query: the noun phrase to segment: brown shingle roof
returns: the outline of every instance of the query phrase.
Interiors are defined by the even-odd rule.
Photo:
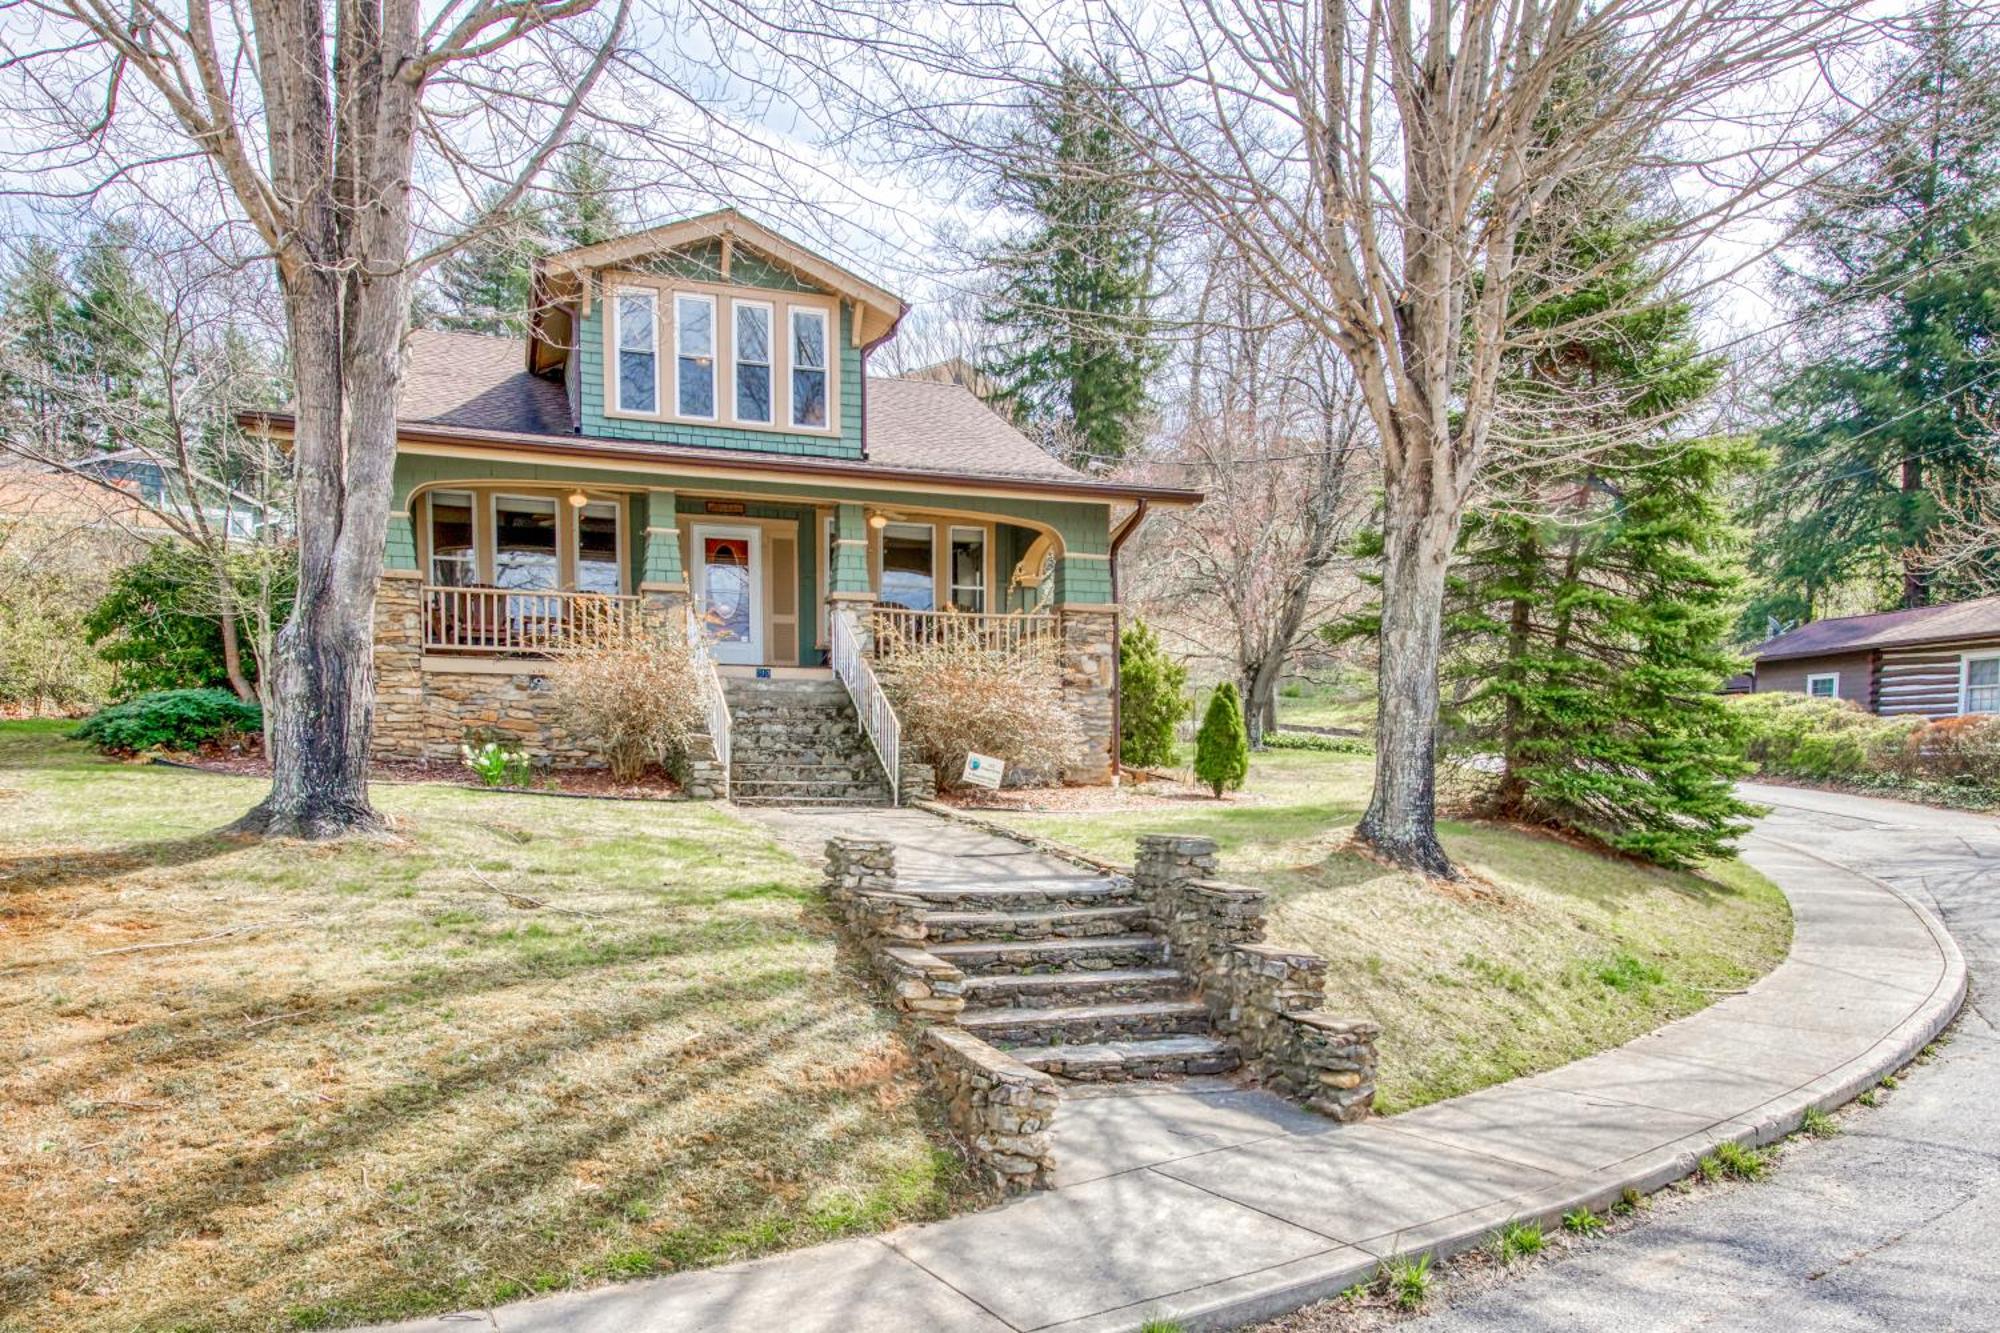
[[[1090,479],[1052,458],[960,384],[871,376],[865,390],[867,461],[875,466],[912,471],[1089,483]],[[399,416],[404,422],[576,439],[564,385],[526,372],[521,339],[417,329],[410,336],[405,386]]]
[[[1977,638],[2000,637],[2000,595],[1966,602],[1815,621],[1769,640],[1754,650],[1758,661],[1782,660]]]

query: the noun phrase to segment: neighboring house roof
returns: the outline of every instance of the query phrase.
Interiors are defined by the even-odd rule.
[[[82,527],[109,527],[127,530],[153,532],[161,530],[160,521],[137,497],[80,476],[37,468],[0,467],[0,518],[29,520]]]
[[[519,339],[419,329],[411,334],[400,415],[404,436],[528,445],[575,454],[652,459],[718,467],[752,467],[880,478],[907,477],[1025,484],[1035,489],[1095,492],[1114,498],[1147,497],[1173,503],[1194,503],[1199,493],[1092,479],[1055,460],[960,384],[870,376],[864,392],[867,456],[861,460],[817,457],[580,436],[573,431],[567,393],[561,382],[526,372]],[[289,425],[286,414],[273,414],[272,420]]]
[[[1753,652],[1758,661],[1785,660],[1970,639],[2000,638],[2000,595],[1966,602],[1815,621],[1766,641]]]

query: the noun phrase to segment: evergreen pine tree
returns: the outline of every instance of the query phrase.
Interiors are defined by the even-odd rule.
[[[575,248],[597,244],[619,235],[625,228],[609,156],[596,140],[586,136],[569,145],[559,159],[550,210],[553,237],[561,248]]]
[[[487,220],[478,236],[441,263],[436,282],[436,297],[439,307],[434,319],[436,326],[455,331],[517,336],[525,334],[528,324],[532,261],[549,250],[545,239],[546,221],[539,206],[521,203],[495,213],[500,188],[495,186],[478,215]]]
[[[1156,224],[1140,196],[1134,156],[1124,142],[1124,110],[1113,86],[1078,67],[1064,67],[1055,88],[1041,96],[1007,154],[1012,160],[994,194],[998,206],[1033,219],[1028,235],[991,250],[982,259],[998,283],[982,318],[1000,339],[1000,351],[986,368],[1021,421],[1079,460],[1116,460],[1136,442],[1143,426],[1149,377],[1160,361],[1150,319],[1151,260],[1156,244]]]
[[[1456,746],[1501,760],[1498,814],[1563,826],[1659,864],[1683,866],[1720,854],[1748,825],[1732,783],[1743,770],[1740,724],[1716,691],[1737,664],[1725,647],[1739,592],[1738,543],[1724,498],[1755,460],[1754,450],[1738,439],[1675,439],[1671,425],[1715,388],[1720,365],[1700,354],[1687,304],[1633,299],[1653,288],[1655,279],[1642,262],[1644,228],[1616,216],[1560,243],[1576,249],[1575,270],[1588,276],[1569,294],[1539,293],[1522,318],[1553,327],[1570,325],[1592,308],[1605,314],[1588,339],[1550,350],[1515,369],[1513,390],[1529,422],[1547,404],[1570,447],[1549,450],[1549,461],[1518,474],[1503,495],[1468,516],[1456,564],[1449,627],[1453,649],[1447,677],[1462,693],[1453,720]]]
[[[1801,321],[1797,363],[1774,393],[1778,422],[1767,435],[1777,460],[1759,488],[1756,568],[1769,586],[1750,612],[1746,628],[1761,634],[1768,616],[1804,620],[1822,612],[1827,593],[1858,583],[1872,587],[1879,605],[1920,606],[1963,589],[1933,586],[1922,553],[1941,516],[1933,488],[1956,500],[2000,476],[1990,425],[2000,414],[2000,379],[1994,376],[1993,348],[2000,339],[2000,48],[1969,11],[1939,2],[1926,15],[1914,47],[1890,70],[1871,145],[1856,162],[1814,187],[1803,222],[1804,261],[1795,275]]]
[[[28,240],[5,283],[5,299],[0,301],[0,329],[7,343],[0,357],[0,397],[4,397],[4,428],[17,438],[31,439],[36,450],[51,457],[66,453],[65,442],[73,436],[73,417],[59,409],[68,377],[74,374],[78,358],[73,313],[75,297],[60,254],[39,236]]]
[[[1226,790],[1240,789],[1248,773],[1249,748],[1240,695],[1234,683],[1225,681],[1213,690],[1197,735],[1194,767],[1195,775],[1219,799]]]
[[[1121,758],[1124,763],[1140,767],[1171,765],[1175,755],[1175,727],[1190,709],[1186,693],[1187,669],[1167,655],[1155,632],[1141,620],[1124,629],[1120,641],[1120,704]]]

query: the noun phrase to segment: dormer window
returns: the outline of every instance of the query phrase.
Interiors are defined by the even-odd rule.
[[[683,417],[712,418],[716,415],[715,394],[715,302],[713,297],[686,293],[675,296],[676,324],[676,414]]]
[[[771,329],[773,308],[769,303],[738,300],[733,303],[735,342],[734,378],[737,420],[748,423],[768,424],[773,420],[771,370],[772,348]]]
[[[617,406],[622,412],[649,413],[658,411],[657,298],[651,290],[623,289],[618,292],[615,310],[617,358]]]
[[[792,350],[791,419],[794,426],[821,429],[827,425],[827,346],[827,313],[818,309],[794,307],[790,312]]]

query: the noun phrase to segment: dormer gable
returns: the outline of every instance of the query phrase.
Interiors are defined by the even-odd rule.
[[[729,208],[537,260],[527,366],[532,373],[565,378],[578,429],[585,434],[768,452],[858,457],[863,453],[861,391],[865,351],[892,334],[906,307],[894,295]]]

